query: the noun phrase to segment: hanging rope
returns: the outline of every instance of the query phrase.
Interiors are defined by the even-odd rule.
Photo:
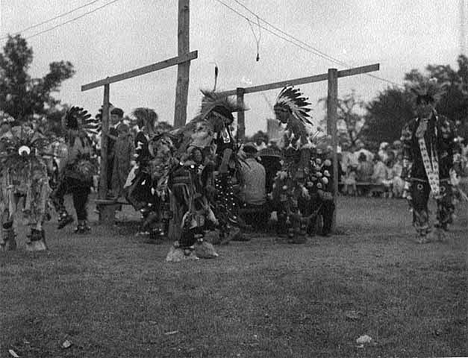
[[[247,20],[248,22],[255,39],[256,43],[256,47],[257,51],[256,59],[257,63],[260,59],[259,50],[260,42],[262,34],[261,30],[260,21],[259,17],[257,16],[258,35],[257,37],[257,34],[255,32],[251,22],[248,18]]]

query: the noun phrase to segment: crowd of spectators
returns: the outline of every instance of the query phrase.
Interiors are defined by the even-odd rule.
[[[381,195],[391,198],[393,197],[398,198],[402,196],[404,183],[401,177],[403,156],[401,143],[398,139],[391,144],[384,142],[380,144],[378,151],[374,153],[366,148],[362,141],[357,141],[354,145],[344,146],[339,154],[341,177],[341,194],[346,195],[358,196],[365,195],[375,195],[370,189],[373,185],[382,187]]]
[[[342,195],[359,196],[381,196],[389,198],[402,198],[404,187],[404,182],[402,178],[403,161],[402,144],[400,140],[396,140],[392,143],[382,142],[377,151],[373,152],[367,149],[362,141],[356,141],[355,145],[343,146],[341,153],[338,154],[340,175],[340,190]],[[455,168],[458,176],[464,177],[468,177],[468,146],[464,137],[458,137],[460,144],[459,162]],[[372,190],[372,188],[377,188],[380,190]]]

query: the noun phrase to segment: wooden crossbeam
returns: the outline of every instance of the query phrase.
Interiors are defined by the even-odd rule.
[[[152,72],[193,60],[198,57],[198,51],[194,51],[187,54],[180,56],[168,59],[157,63],[146,66],[130,71],[126,72],[100,80],[87,84],[86,84],[81,87],[81,91],[85,91],[102,86],[135,77]]]
[[[324,81],[328,80],[328,73],[322,74],[283,81],[261,85],[249,87],[244,88],[244,94],[259,92],[280,88],[282,88],[288,85],[294,86],[297,85]],[[379,64],[370,65],[359,67],[338,71],[338,78],[345,77],[371,72],[378,71],[380,66]],[[237,94],[237,90],[231,90],[227,91],[221,92],[222,95],[229,96]]]

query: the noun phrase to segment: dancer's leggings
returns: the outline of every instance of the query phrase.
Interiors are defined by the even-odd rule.
[[[72,194],[73,202],[77,217],[78,220],[87,220],[87,206],[88,198],[90,191],[90,183],[82,181],[78,179],[69,177],[63,177],[60,181],[57,187],[54,191],[51,196],[52,201],[56,210],[60,214],[67,211],[64,205],[64,196],[70,193]]]

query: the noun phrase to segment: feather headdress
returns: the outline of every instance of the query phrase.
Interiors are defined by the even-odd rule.
[[[274,108],[285,108],[289,110],[293,116],[301,121],[301,122],[311,124],[309,113],[311,109],[308,107],[310,104],[307,97],[304,97],[300,90],[296,89],[292,86],[287,86],[282,89],[277,98]]]
[[[46,137],[39,132],[26,125],[21,126],[12,127],[12,137],[4,137],[0,139],[0,166],[18,172],[22,170],[31,164],[40,162],[43,155],[47,155],[50,150],[49,146],[53,140]]]
[[[64,116],[62,121],[63,127],[67,130],[84,131],[88,135],[93,135],[98,134],[101,129],[101,125],[97,119],[93,118],[87,111],[80,107],[71,107]]]
[[[410,90],[413,95],[416,102],[417,103],[422,100],[426,101],[428,103],[437,103],[446,92],[446,83],[439,83],[436,78],[432,78],[427,80],[419,82],[413,85]]]

